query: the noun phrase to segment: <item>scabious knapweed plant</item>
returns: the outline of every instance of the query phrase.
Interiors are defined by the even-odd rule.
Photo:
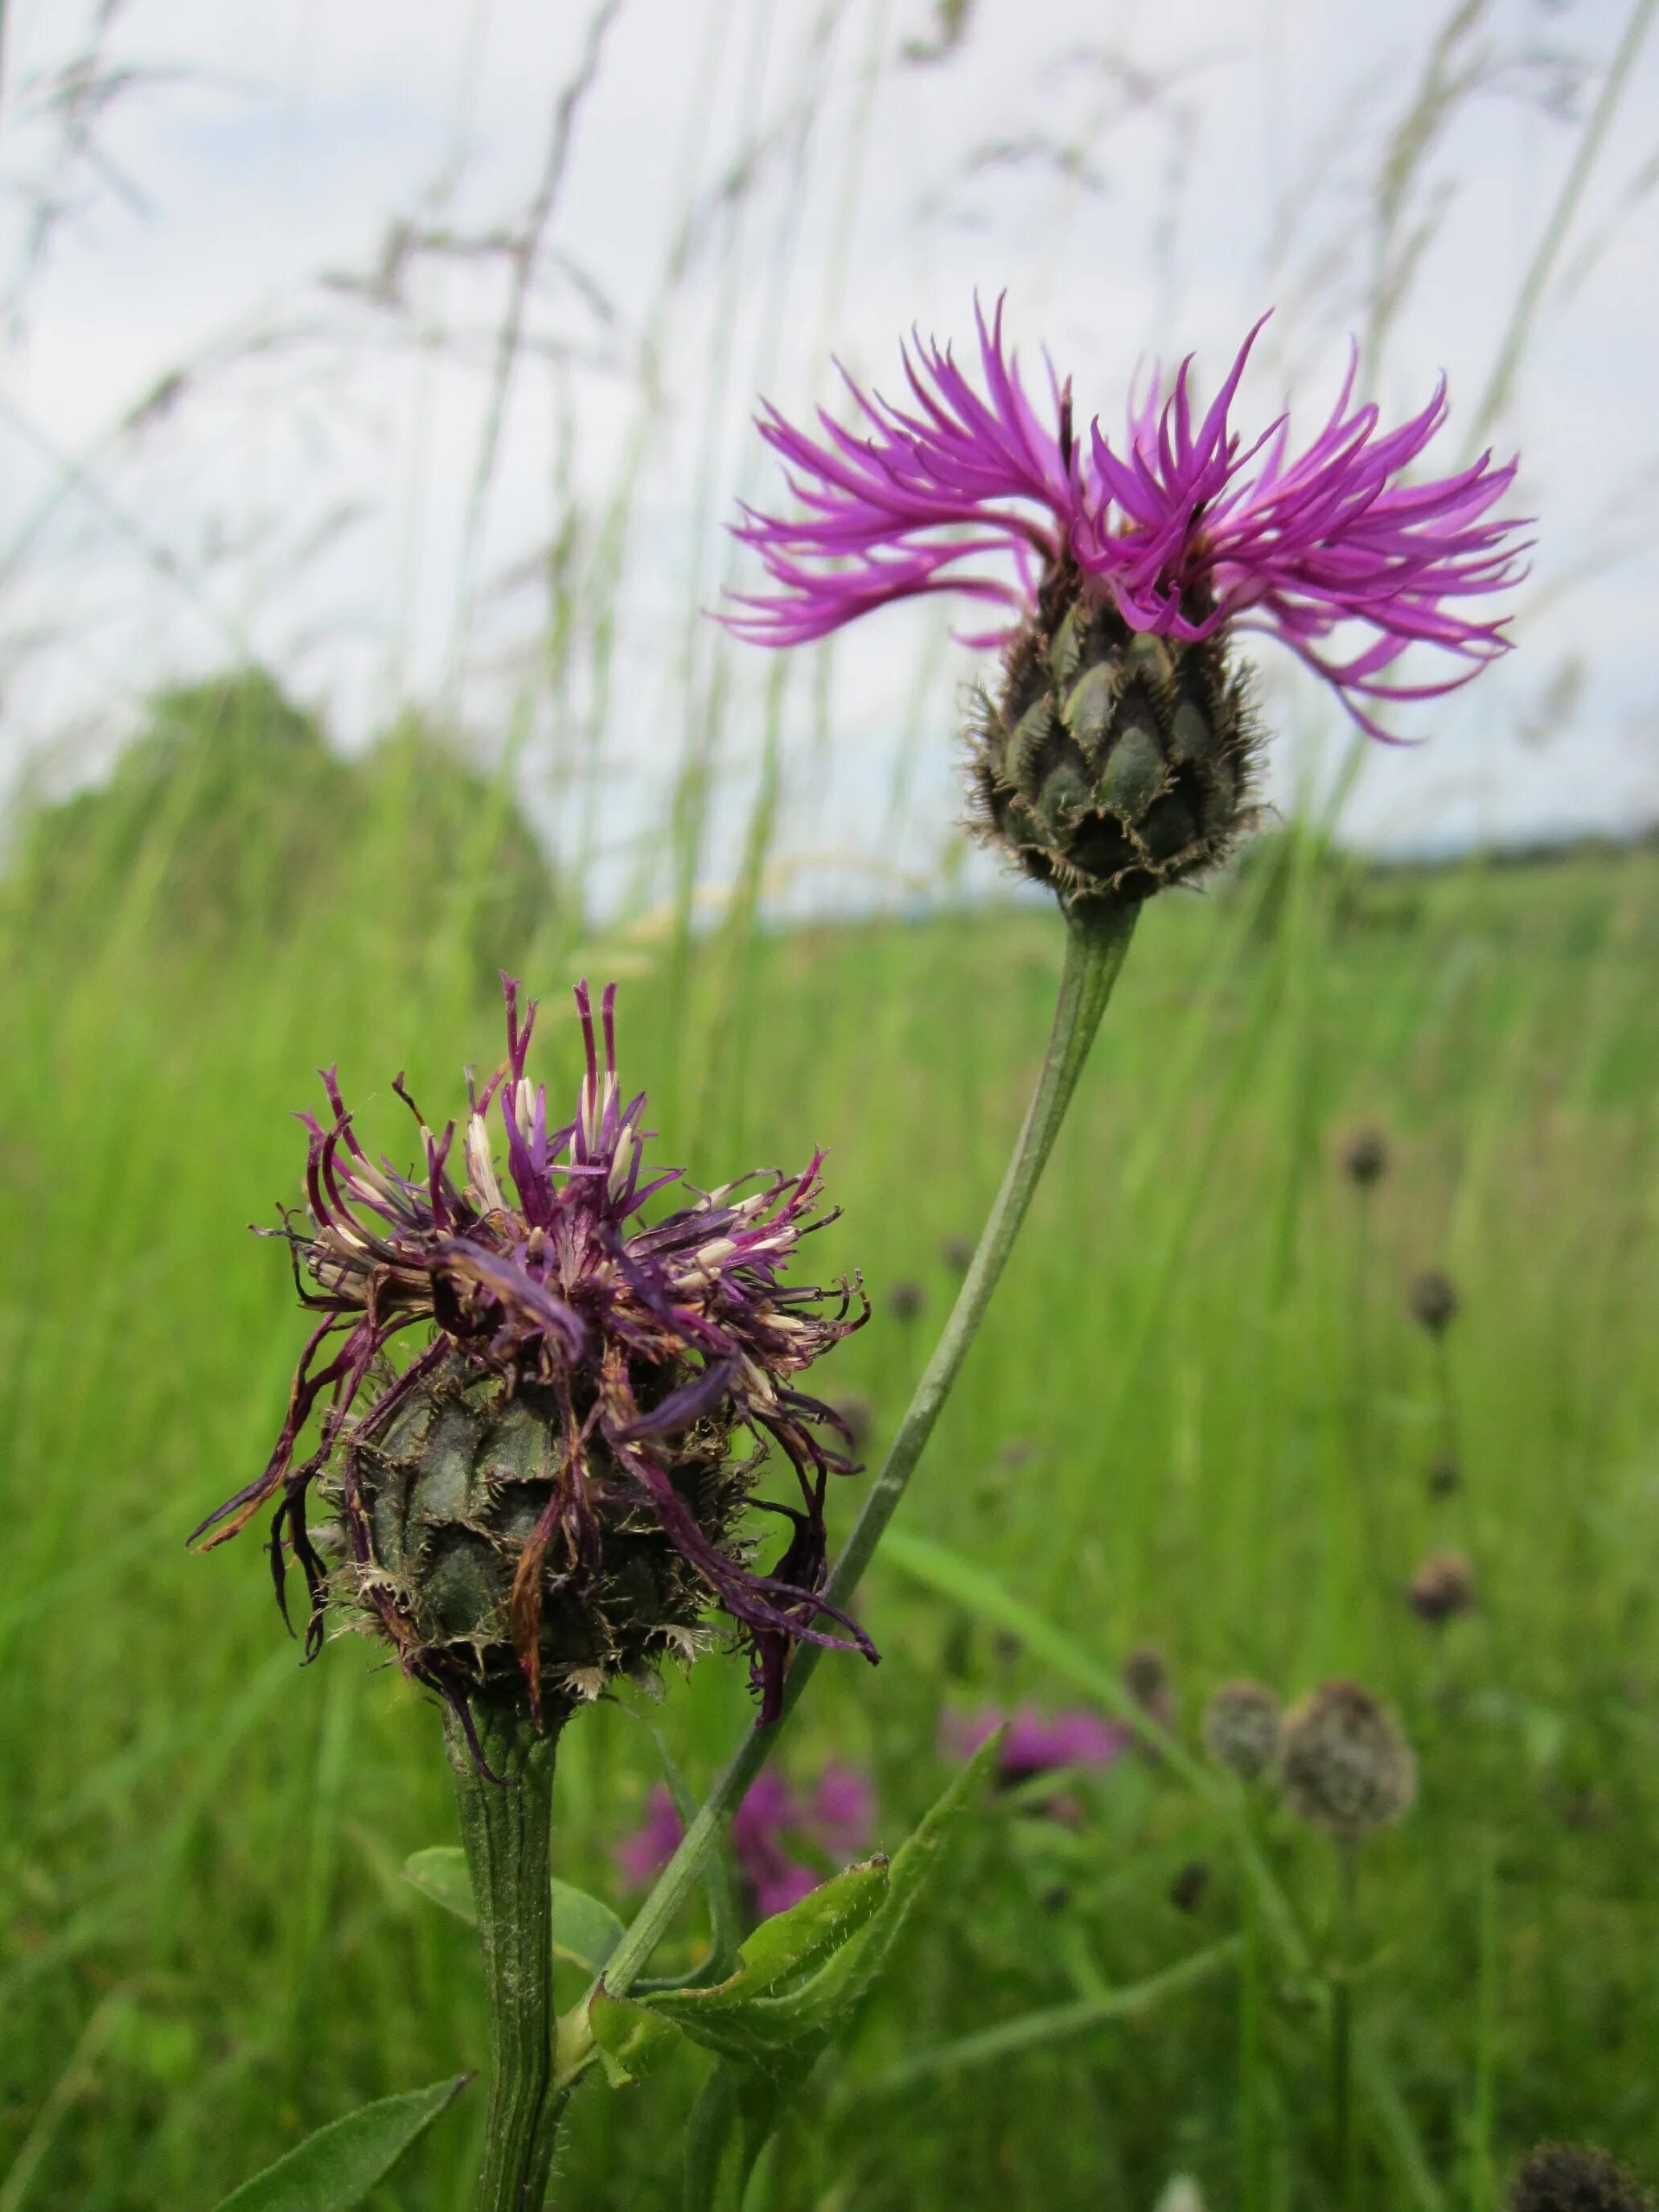
[[[310,1121],[305,1212],[286,1230],[313,1327],[270,1464],[198,1532],[216,1544],[269,1507],[278,1593],[291,1566],[307,1585],[311,1651],[333,1606],[370,1627],[442,1701],[490,2002],[493,2076],[479,2212],[539,2212],[564,2093],[600,2053],[613,2080],[629,2080],[668,2037],[699,2041],[716,2059],[686,2140],[686,2204],[737,2200],[786,2103],[860,2004],[971,1791],[1034,1747],[1015,1729],[981,1746],[892,1864],[876,1859],[811,1887],[778,1867],[777,1912],[734,1951],[710,1884],[711,1956],[682,1987],[641,1980],[664,1933],[749,1790],[824,1648],[873,1651],[847,1606],[931,1434],[1024,1220],[1147,896],[1211,868],[1249,824],[1259,731],[1239,641],[1265,632],[1311,667],[1370,735],[1392,705],[1434,699],[1477,674],[1509,643],[1492,602],[1519,574],[1516,525],[1495,513],[1515,473],[1488,457],[1443,477],[1407,480],[1445,419],[1443,386],[1417,417],[1388,432],[1348,379],[1323,428],[1295,452],[1284,416],[1248,438],[1232,416],[1257,325],[1201,414],[1189,361],[1132,410],[1121,440],[1078,425],[1068,382],[1035,399],[1003,343],[1001,310],[979,326],[978,382],[937,344],[906,355],[907,407],[848,388],[857,420],[803,431],[769,406],[759,428],[785,462],[794,513],[746,512],[737,530],[767,573],[723,617],[739,637],[783,648],[822,638],[896,599],[949,592],[994,613],[977,641],[1003,653],[968,738],[970,804],[979,832],[1060,902],[1067,946],[1052,1035],[1024,1126],[943,1333],[834,1570],[826,1561],[825,1493],[851,1437],[797,1378],[868,1313],[854,1288],[787,1287],[783,1275],[815,1218],[819,1170],[721,1188],[656,1219],[645,1210],[676,1177],[644,1176],[641,1099],[622,1103],[606,993],[602,1060],[585,990],[578,993],[587,1061],[575,1118],[556,1130],[524,1069],[532,1021],[507,985],[508,1055],[458,1129],[420,1130],[423,1164],[409,1176],[368,1158],[330,1073],[327,1118]],[[549,1883],[552,1745],[572,1709],[616,1680],[698,1649],[715,1606],[747,1646],[761,1711],[625,1934],[600,1906],[590,1994],[553,2029]],[[1125,1680],[1126,1717],[1169,1729],[1173,1711],[1162,1663]],[[1120,1755],[1121,1734],[1085,1715],[1066,1739],[1073,1760]],[[762,1565],[742,1516],[755,1504],[785,1519],[782,1552]],[[775,1447],[793,1472],[789,1503],[756,1496],[760,1458]],[[411,1328],[424,1340],[399,1372],[386,1348]],[[1407,681],[1413,647],[1441,665]]]
[[[216,1545],[270,1507],[270,1553],[280,1599],[292,1566],[308,1589],[307,1653],[319,1649],[331,1607],[388,1643],[408,1674],[443,1698],[492,2003],[493,2083],[483,2205],[541,2204],[552,2152],[549,1797],[554,1740],[570,1711],[617,1679],[696,1654],[717,1606],[748,1648],[763,1719],[777,1709],[787,1650],[803,1638],[873,1652],[866,1634],[822,1596],[830,1476],[851,1471],[835,1413],[800,1388],[801,1374],[868,1316],[855,1285],[787,1282],[804,1237],[822,1224],[818,1155],[799,1174],[747,1176],[651,1217],[682,1171],[646,1172],[642,1095],[625,1101],[616,1066],[612,988],[601,1001],[602,1056],[586,985],[576,991],[586,1064],[574,1119],[559,1127],[525,1071],[537,1010],[507,981],[507,1056],[458,1123],[434,1135],[397,1082],[419,1126],[421,1166],[407,1175],[364,1149],[331,1070],[324,1076],[329,1117],[306,1116],[305,1209],[285,1224],[301,1302],[318,1316],[300,1360],[283,1427],[265,1469],[196,1532]],[[781,1555],[763,1567],[742,1522],[772,1446],[793,1471],[793,1502],[763,1501],[787,1531]],[[387,1348],[411,1328],[423,1339],[399,1371]],[[325,1548],[312,1513],[319,1492],[327,1516]]]

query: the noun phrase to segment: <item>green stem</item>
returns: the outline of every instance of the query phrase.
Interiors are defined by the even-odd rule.
[[[1356,2200],[1357,2166],[1352,2116],[1352,1988],[1354,1975],[1358,1844],[1352,1838],[1339,1839],[1339,1893],[1336,1961],[1333,1978],[1331,2021],[1332,2082],[1334,2146],[1334,2160],[1340,2202],[1344,2212],[1351,2212]]]
[[[974,1339],[1029,1208],[1127,950],[1136,915],[1133,909],[1088,918],[1068,917],[1065,959],[1053,1027],[1037,1085],[1003,1181],[947,1323],[825,1589],[825,1601],[844,1607],[854,1593],[901,1499]],[[782,1714],[768,1728],[750,1729],[613,1955],[604,1975],[607,1990],[620,1996],[636,1980],[687,1894],[729,1818],[767,1758],[819,1662],[820,1647],[805,1644],[796,1650],[785,1681]]]
[[[563,2100],[554,2090],[550,1863],[551,1795],[556,1737],[538,1734],[525,1717],[477,1708],[474,1717],[483,1753],[498,1782],[479,1774],[460,1726],[452,1715],[446,1716],[446,1744],[454,1778],[460,1826],[476,1907],[486,1985],[491,2068],[483,2160],[477,2200],[477,2212],[544,2212],[550,2185],[557,2121]]]

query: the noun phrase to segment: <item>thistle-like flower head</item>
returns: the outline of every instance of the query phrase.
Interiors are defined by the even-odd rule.
[[[788,516],[746,508],[735,534],[761,557],[768,588],[736,598],[726,622],[739,636],[777,647],[821,638],[889,601],[935,592],[962,595],[997,617],[967,641],[1006,647],[1004,684],[978,734],[972,772],[981,827],[1066,900],[1131,900],[1211,864],[1240,824],[1253,738],[1243,683],[1226,658],[1232,637],[1251,630],[1273,635],[1330,684],[1360,727],[1381,738],[1379,710],[1451,691],[1509,647],[1489,602],[1520,576],[1516,524],[1493,514],[1516,474],[1489,455],[1440,478],[1405,481],[1447,416],[1443,380],[1419,415],[1385,432],[1375,405],[1355,404],[1356,354],[1323,428],[1298,452],[1284,415],[1249,438],[1232,421],[1238,386],[1261,322],[1248,334],[1212,404],[1199,412],[1189,356],[1167,386],[1156,377],[1117,443],[1096,422],[1078,434],[1069,380],[1034,397],[1003,343],[1001,303],[989,323],[976,311],[979,376],[919,337],[902,356],[908,404],[891,404],[845,379],[856,419],[850,427],[821,410],[816,435],[765,405],[757,427],[781,459],[798,511]],[[1407,683],[1399,665],[1414,645],[1439,654],[1439,670]]]
[[[1354,404],[1357,349],[1330,416],[1309,445],[1292,454],[1288,414],[1247,442],[1231,418],[1238,386],[1265,316],[1249,331],[1211,405],[1197,416],[1189,356],[1167,388],[1156,375],[1118,445],[1094,422],[1085,439],[1074,433],[1071,383],[1049,374],[1046,404],[1032,398],[1003,338],[1001,302],[989,325],[976,309],[980,386],[948,348],[915,338],[902,356],[912,406],[899,407],[844,379],[860,422],[850,428],[820,410],[820,438],[795,427],[768,404],[757,426],[781,458],[802,512],[790,518],[746,509],[735,534],[759,553],[774,588],[739,598],[729,626],[757,642],[784,646],[823,637],[880,605],[922,593],[955,592],[1008,611],[996,629],[969,642],[1002,642],[1036,610],[1041,576],[1067,559],[1116,605],[1130,629],[1193,643],[1235,622],[1276,635],[1331,684],[1363,727],[1382,735],[1365,702],[1425,699],[1457,687],[1508,646],[1502,621],[1484,613],[1485,603],[1519,578],[1516,523],[1492,516],[1516,472],[1486,454],[1461,471],[1409,484],[1403,480],[1447,419],[1444,379],[1419,415],[1384,433],[1376,405]],[[1427,683],[1406,687],[1386,678],[1408,648],[1420,642],[1462,664]],[[1334,657],[1328,642],[1349,623],[1371,634],[1358,653]]]
[[[696,1649],[711,1600],[749,1641],[763,1717],[775,1712],[788,1649],[799,1638],[872,1650],[854,1624],[819,1627],[827,1476],[850,1470],[836,1417],[794,1379],[868,1314],[856,1285],[788,1285],[782,1278],[805,1234],[834,1216],[818,1215],[819,1155],[799,1175],[745,1176],[651,1221],[643,1210],[681,1171],[646,1173],[642,1095],[625,1102],[616,1073],[612,988],[603,995],[601,1054],[586,985],[576,990],[587,1064],[574,1120],[551,1127],[545,1091],[525,1074],[536,1008],[507,980],[507,1059],[470,1105],[457,1162],[456,1123],[434,1137],[397,1081],[420,1127],[423,1166],[407,1176],[362,1149],[331,1070],[324,1075],[329,1116],[307,1116],[306,1211],[286,1224],[301,1301],[319,1316],[302,1353],[280,1436],[264,1471],[196,1532],[210,1546],[233,1534],[275,1499],[270,1553],[280,1598],[290,1561],[302,1571],[311,1601],[307,1649],[319,1647],[330,1597],[350,1602],[392,1644],[406,1668],[465,1713],[475,1695],[526,1698],[533,1712],[597,1694],[611,1675]],[[766,1506],[790,1524],[786,1549],[769,1571],[757,1571],[736,1528],[772,1443],[793,1468],[798,1502]],[[325,1541],[308,1525],[307,1496],[318,1482],[338,1523]],[[415,1328],[428,1340],[399,1373],[384,1356],[391,1340]],[[740,1432],[757,1448],[740,1463],[728,1448]],[[302,1456],[299,1441],[315,1412],[315,1446]],[[322,1555],[331,1543],[345,1555],[332,1572]]]

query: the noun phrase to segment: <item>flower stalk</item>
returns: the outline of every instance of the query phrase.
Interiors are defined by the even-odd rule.
[[[526,1715],[506,1707],[486,1711],[482,1706],[473,1714],[477,1747],[500,1781],[483,1776],[462,1724],[453,1713],[446,1715],[446,1740],[476,1911],[485,1981],[490,2056],[490,2081],[477,2212],[544,2212],[550,2190],[558,2117],[565,2100],[553,2083],[554,2014],[551,1937],[551,1792],[557,1735],[538,1731]]]
[[[1065,957],[1054,1023],[1038,1081],[1002,1182],[942,1334],[822,1596],[827,1604],[844,1610],[892,1518],[966,1358],[1027,1213],[1128,949],[1138,908],[1088,907],[1067,913]],[[819,1646],[801,1644],[786,1675],[777,1718],[746,1734],[610,1960],[604,1979],[609,1993],[620,1996],[638,1979],[746,1790],[773,1748],[816,1668]]]

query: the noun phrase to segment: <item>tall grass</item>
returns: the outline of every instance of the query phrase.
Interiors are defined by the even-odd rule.
[[[1423,1802],[1367,1876],[1362,1988],[1372,2085],[1361,2112],[1368,2202],[1469,2204],[1538,2133],[1595,2136],[1659,2164],[1659,2105],[1650,2084],[1654,1647],[1653,1038],[1644,1005],[1659,925],[1659,875],[1650,855],[1374,879],[1291,834],[1218,894],[1155,907],[1024,1244],[906,1508],[906,1526],[981,1566],[1098,1672],[1152,1640],[1175,1666],[1185,1729],[1217,1680],[1251,1671],[1287,1692],[1346,1670],[1395,1699],[1424,1759]],[[578,953],[568,920],[479,925],[489,793],[465,796],[474,853],[410,908],[409,876],[428,851],[430,784],[391,779],[280,926],[179,906],[186,853],[165,820],[117,867],[90,838],[56,866],[50,932],[15,873],[5,920],[4,1207],[7,1656],[6,2037],[0,2159],[25,2156],[15,2201],[48,2206],[204,2205],[308,2124],[478,2058],[482,2026],[467,1948],[398,1877],[404,1855],[451,1833],[434,1713],[354,1639],[301,1673],[255,1547],[187,1559],[183,1532],[260,1461],[277,1421],[296,1335],[282,1255],[242,1234],[295,1188],[308,1068],[335,1059],[376,1135],[405,1145],[388,1078],[401,1066],[432,1114],[498,1048],[489,963],[532,970],[549,1002],[546,1054],[568,1085],[574,1068],[557,1000]],[[1173,1775],[1135,1761],[1103,1777],[1071,1826],[1000,1808],[848,2057],[824,2077],[772,2165],[774,2205],[1151,2200],[1171,2170],[1192,2168],[1220,2203],[1321,2202],[1320,2045],[1297,1989],[1260,1964],[1243,2028],[1231,1975],[1176,1988],[1157,2011],[982,2069],[901,2071],[924,2048],[1162,1971],[1240,1924],[1215,1814]],[[672,1019],[672,939],[623,963],[623,1048],[674,1156],[708,1179],[823,1141],[844,1215],[822,1263],[864,1267],[878,1310],[832,1378],[894,1419],[926,1345],[890,1309],[900,1279],[941,1309],[951,1285],[941,1246],[983,1210],[1042,1038],[1058,945],[1045,912],[997,907],[921,921],[766,933],[694,965],[690,1017]],[[991,1621],[878,1564],[865,1607],[886,1662],[826,1669],[793,1756],[839,1752],[872,1763],[891,1843],[932,1790],[942,1710],[1073,1692]],[[561,1850],[570,1876],[615,1894],[608,1853],[654,1772],[651,1721],[697,1778],[722,1752],[742,1698],[714,1668],[652,1712],[627,1701],[571,1729],[559,1779]],[[574,2112],[564,2201],[622,2207],[673,2203],[662,2136],[691,2081],[653,2085],[648,2139],[628,2097],[591,2087]],[[1395,1164],[1377,1194],[1369,1382],[1356,1409],[1348,1284],[1356,1227],[1334,1139],[1361,1116],[1387,1127]],[[1449,1500],[1426,1492],[1441,1414],[1430,1349],[1404,1311],[1405,1279],[1430,1261],[1450,1267],[1467,1299],[1450,1346],[1466,1480]],[[1434,1632],[1406,1611],[1402,1580],[1433,1544],[1469,1550],[1482,1591],[1475,1616]],[[452,2205],[473,2155],[462,2106],[384,2204]],[[1332,1901],[1322,1856],[1270,1820],[1264,1837],[1318,1955]],[[1372,1520],[1355,1496],[1354,1414],[1369,1425]],[[1212,1879],[1190,1915],[1170,1901],[1175,1876],[1196,1860]]]
[[[429,1113],[500,1048],[493,969],[510,967],[549,1001],[543,1048],[568,1083],[560,993],[581,969],[623,977],[623,1046],[672,1157],[712,1180],[829,1146],[835,1196],[825,1269],[860,1266],[877,1320],[837,1356],[836,1383],[890,1422],[926,1353],[890,1298],[917,1283],[936,1315],[951,1289],[945,1240],[973,1232],[994,1187],[1041,1048],[1059,958],[1051,918],[1036,908],[968,904],[939,879],[928,914],[783,930],[773,917],[801,824],[823,790],[836,719],[831,661],[735,698],[727,651],[696,611],[720,580],[708,547],[735,476],[725,401],[757,381],[780,329],[833,332],[854,234],[860,137],[903,50],[882,6],[817,11],[793,76],[769,88],[768,12],[717,9],[689,104],[672,250],[627,362],[634,407],[612,482],[580,490],[567,373],[527,345],[522,282],[464,329],[403,332],[491,362],[456,598],[448,707],[469,706],[503,613],[488,533],[508,391],[544,374],[564,428],[542,599],[503,690],[507,739],[491,775],[458,779],[407,731],[324,796],[292,810],[259,734],[250,783],[228,793],[208,755],[49,849],[16,840],[0,907],[0,2208],[202,2208],[304,2130],[370,2097],[479,2061],[476,1967],[460,1932],[399,1878],[410,1850],[451,1838],[435,1715],[363,1644],[332,1647],[308,1674],[282,1634],[252,1541],[191,1560],[184,1533],[262,1462],[297,1350],[291,1285],[242,1227],[297,1191],[298,1132],[288,1116],[337,1061],[389,1146],[406,1141],[389,1080],[400,1067]],[[988,1574],[1043,1626],[1046,1655],[1007,1613],[879,1564],[864,1606],[887,1659],[825,1668],[792,1754],[872,1765],[895,1842],[937,1782],[941,1711],[986,1702],[1059,1702],[1151,1640],[1167,1652],[1188,1735],[1207,1689],[1242,1671],[1289,1691],[1346,1670],[1385,1690],[1407,1721],[1425,1767],[1412,1822],[1377,1851],[1362,1905],[1360,2131],[1365,2202],[1484,2207],[1516,2150],[1546,2132],[1604,2140],[1654,2171],[1654,1040],[1659,863],[1643,852],[1506,869],[1479,860],[1437,875],[1375,878],[1299,820],[1203,900],[1165,900],[1148,917],[1048,1181],[903,1525]],[[762,2184],[776,2212],[993,2203],[1146,2204],[1187,2169],[1212,2202],[1256,2212],[1328,2202],[1322,2061],[1309,1990],[1274,1951],[1234,1875],[1213,1808],[1171,1770],[1126,1762],[1083,1793],[1075,1822],[1000,1802],[854,2044],[816,2083]],[[610,1843],[638,1814],[659,1725],[696,1781],[730,1741],[741,1693],[716,1668],[641,1706],[586,1717],[562,1754],[559,1817],[569,1878],[614,1894]],[[664,757],[630,772],[642,709],[634,558],[665,432],[665,362],[707,348],[688,529],[699,553],[678,625],[652,634],[651,681],[681,719]],[[1368,313],[1380,340],[1416,279],[1427,190],[1420,150],[1451,127],[1484,81],[1451,15],[1376,171]],[[589,2087],[573,2112],[563,2198],[617,2209],[674,2203],[671,2136],[696,2085],[672,2074],[641,2099]],[[179,395],[66,460],[0,577],[40,586],[52,529],[91,501],[131,537],[145,440]],[[951,674],[941,646],[918,665],[878,804],[881,863],[939,849],[908,829]],[[1429,1350],[1404,1310],[1414,1267],[1448,1267],[1468,1304],[1450,1345],[1463,1487],[1433,1498],[1425,1484],[1444,1408]],[[382,2212],[461,2203],[476,2158],[464,2101],[382,2192]],[[1329,1867],[1306,1840],[1261,1814],[1264,1848],[1316,1963],[1334,1905]],[[1405,1609],[1403,1577],[1430,1547],[1468,1550],[1480,1603],[1438,1633]],[[1237,1969],[1182,1982],[1152,2011],[1085,2028],[1078,2009],[1245,1931]],[[555,100],[538,194],[513,225],[515,268],[534,265],[556,212],[582,73]],[[1363,1253],[1352,1194],[1334,1165],[1338,1133],[1381,1123],[1395,1162]],[[706,94],[738,64],[751,72],[760,120],[709,182]],[[814,134],[815,70],[855,61],[856,94],[840,144]],[[157,542],[134,538],[153,576],[211,609],[235,597]],[[1068,2019],[1017,2057],[971,2063],[951,2046],[1010,2022]],[[11,623],[19,663],[70,648],[20,586]],[[517,791],[526,783],[554,811],[558,868],[526,854]],[[808,214],[834,209],[820,297],[793,289]],[[441,191],[404,248],[416,265],[453,271]],[[180,369],[187,398],[276,349],[227,347]],[[1321,297],[1319,238],[1285,241],[1306,296]],[[1353,1279],[1367,1270],[1364,1355],[1356,1358]],[[947,62],[971,10],[937,11]],[[1189,1911],[1171,1890],[1194,1864],[1208,1887]]]

